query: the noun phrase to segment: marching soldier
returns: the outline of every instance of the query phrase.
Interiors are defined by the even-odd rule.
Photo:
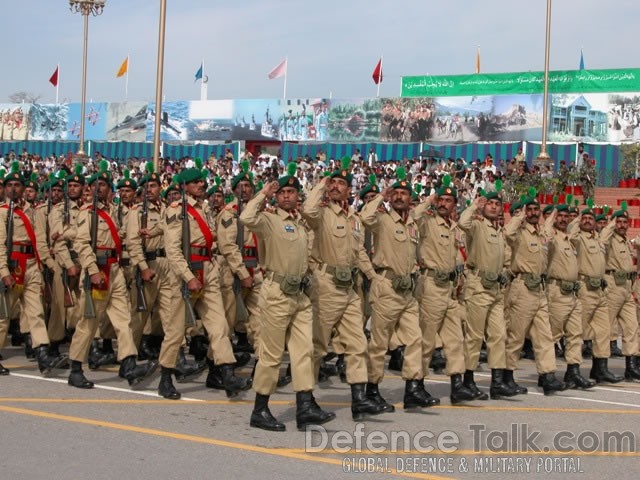
[[[205,183],[198,161],[197,167],[187,169],[179,174],[183,189],[184,200],[171,203],[165,212],[164,241],[169,265],[183,283],[183,290],[190,292],[190,296],[194,298],[193,307],[198,313],[209,337],[209,346],[208,359],[210,367],[210,375],[217,374],[214,369],[219,368],[222,378],[222,383],[229,397],[250,388],[250,380],[235,376],[234,371],[235,358],[233,352],[221,297],[219,278],[219,268],[213,259],[213,233],[205,219],[209,217],[203,202],[205,193],[204,187]],[[188,228],[189,242],[191,254],[186,257],[182,249],[185,242],[183,236],[183,228]],[[192,302],[188,297],[183,293],[184,302]]]
[[[296,420],[298,429],[303,430],[309,425],[323,424],[334,419],[336,414],[322,410],[316,402],[312,392],[315,383],[313,359],[312,326],[312,307],[309,299],[304,291],[308,269],[308,238],[297,212],[297,206],[301,185],[290,167],[287,175],[266,185],[246,206],[240,217],[240,221],[260,238],[260,258],[266,274],[260,291],[261,309],[261,328],[258,350],[259,361],[256,368],[253,387],[256,392],[255,405],[249,422],[252,427],[273,431],[285,431],[285,425],[277,420],[271,413],[268,406],[269,397],[277,387],[280,366],[286,343],[291,360],[293,388],[296,393]],[[277,208],[273,213],[262,211],[265,201],[270,201],[275,195]]]
[[[548,247],[548,286],[547,291],[550,323],[554,344],[564,337],[564,356],[567,363],[567,370],[564,377],[564,382],[572,389],[586,389],[594,387],[595,383],[583,377],[580,372],[580,365],[582,361],[581,349],[583,336],[582,311],[582,304],[578,297],[580,286],[578,273],[579,269],[579,264],[576,251],[571,242],[571,237],[567,231],[569,220],[568,205],[557,205],[551,215],[549,223],[554,223]]]
[[[31,336],[40,372],[46,377],[53,368],[57,368],[67,362],[66,356],[51,354],[49,349],[50,343],[45,322],[41,295],[42,283],[41,264],[37,248],[37,242],[33,225],[34,209],[23,197],[25,181],[19,170],[19,163],[13,162],[9,173],[4,178],[5,192],[8,202],[0,206],[0,278],[2,285],[0,304],[0,345],[4,345],[9,323],[9,313],[13,311],[18,304]],[[0,365],[0,374],[5,375],[10,372]]]
[[[86,311],[82,319],[78,322],[70,347],[71,371],[68,381],[69,385],[84,389],[93,388],[94,384],[86,379],[82,370],[82,364],[87,358],[92,341],[98,328],[98,320],[101,315],[109,318],[118,340],[118,359],[121,364],[119,375],[127,380],[130,386],[139,385],[144,379],[149,377],[157,367],[157,362],[136,365],[137,352],[131,328],[130,308],[124,275],[119,263],[121,252],[121,242],[116,224],[111,215],[109,200],[112,185],[111,176],[107,171],[107,161],[101,161],[100,170],[90,178],[88,185],[93,186],[95,198],[92,204],[82,206],[77,219],[77,232],[74,241],[74,248],[77,252],[79,261],[85,272],[84,302],[94,301],[94,312]],[[93,300],[85,298],[90,294]]]
[[[467,316],[466,323],[464,383],[472,391],[478,390],[474,380],[474,372],[478,366],[483,341],[485,337],[488,354],[488,363],[491,370],[490,396],[493,400],[516,395],[515,389],[504,383],[504,370],[506,366],[506,325],[504,315],[503,271],[505,251],[505,244],[502,227],[499,222],[499,216],[502,211],[502,200],[498,192],[489,192],[474,201],[474,204],[463,211],[460,217],[458,225],[465,234],[467,242],[467,275],[464,287],[464,294]]]
[[[364,206],[361,215],[362,223],[374,233],[374,253],[372,261],[377,273],[372,282],[370,295],[372,310],[371,337],[369,352],[367,396],[383,406],[388,411],[393,411],[393,406],[388,404],[379,393],[378,386],[383,379],[385,354],[394,330],[398,327],[398,337],[404,340],[406,344],[403,363],[402,376],[405,382],[404,408],[427,407],[438,405],[440,400],[431,396],[424,388],[424,380],[422,364],[422,337],[420,328],[418,303],[413,295],[419,236],[417,226],[409,211],[411,202],[411,184],[404,179],[404,169],[399,168],[397,181]],[[384,201],[390,202],[391,208],[383,213],[379,209]]]
[[[553,342],[550,329],[548,303],[545,291],[545,278],[547,262],[546,247],[546,234],[542,231],[540,223],[540,205],[533,197],[522,200],[523,210],[510,221],[505,228],[505,238],[512,248],[511,269],[515,277],[510,288],[509,305],[504,306],[510,310],[510,318],[507,330],[505,383],[519,394],[527,394],[527,389],[516,384],[512,375],[517,366],[527,332],[529,332],[535,352],[535,360],[539,378],[538,384],[542,387],[545,395],[566,389],[567,385],[555,378],[556,365]]]
[[[352,401],[351,408],[354,421],[369,415],[377,415],[389,409],[366,396],[367,372],[367,341],[363,331],[361,299],[353,288],[361,265],[371,265],[364,249],[364,229],[354,211],[349,205],[352,177],[348,170],[350,161],[347,157],[347,162],[313,188],[303,206],[303,217],[314,233],[311,257],[317,265],[312,277],[311,299],[313,308],[314,369],[317,377],[321,362],[327,353],[333,329],[337,330],[344,355],[346,367],[346,381],[351,385]],[[324,195],[328,193],[329,205],[322,207]]]

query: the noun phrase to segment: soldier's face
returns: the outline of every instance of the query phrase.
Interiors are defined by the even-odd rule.
[[[24,189],[24,196],[27,201],[32,202],[35,200],[37,195],[37,191],[30,187],[28,187]]]
[[[564,211],[559,211],[558,213],[557,211],[556,219],[554,224],[555,228],[563,232],[565,232],[567,228],[569,221],[569,217],[568,212]]]
[[[190,182],[186,184],[186,192],[195,198],[203,198],[205,193],[205,184],[204,180],[198,180],[196,181]]]
[[[111,190],[109,185],[103,180],[98,180],[93,184],[98,195],[98,199],[103,202],[107,202]]]
[[[298,188],[285,186],[279,190],[276,194],[276,199],[278,207],[288,212],[297,208],[298,203],[299,199],[299,193],[297,189]]]
[[[167,196],[169,203],[176,202],[174,201],[179,201],[181,198],[181,192],[179,191],[173,190],[169,192]]]
[[[161,188],[159,182],[148,182],[146,186],[146,190],[147,200],[154,203],[158,201],[160,197]]]
[[[624,217],[617,217],[616,220],[615,225],[615,229],[614,229],[617,234],[622,236],[625,237],[628,229],[628,219]]]
[[[411,204],[411,196],[408,190],[401,188],[397,188],[392,191],[391,197],[391,203],[394,209],[400,211],[408,211]]]
[[[583,214],[580,220],[580,228],[582,231],[589,232],[593,232],[595,228],[595,218],[591,215],[587,214]]]
[[[498,219],[498,217],[502,212],[502,202],[497,199],[492,199],[486,202],[483,212],[483,216],[491,221]],[[504,216],[501,217],[504,223]]]
[[[446,218],[450,217],[452,213],[456,206],[456,201],[454,197],[450,195],[442,195],[437,198],[436,205],[438,214]]]
[[[497,222],[500,227],[504,227],[505,221],[504,213],[502,212],[500,213],[499,213],[497,218]]]
[[[119,189],[120,199],[122,203],[126,205],[130,205],[134,201],[135,195],[135,190],[129,187],[123,187]]]
[[[67,193],[70,199],[75,200],[79,199],[82,194],[83,189],[83,185],[79,183],[75,182],[69,182],[67,185]]]
[[[578,217],[578,213],[576,212],[573,212],[569,213],[569,218],[570,220],[568,221],[573,221],[574,219]]]
[[[93,198],[93,189],[89,186],[85,186],[83,192],[83,202],[87,203],[91,203]]]
[[[224,205],[224,197],[222,193],[218,191],[218,192],[214,193],[210,198],[212,202],[213,207],[217,209],[221,209]]]
[[[8,200],[17,200],[21,198],[24,190],[24,188],[21,182],[14,180],[10,180],[12,181],[7,182],[5,186],[5,195]]]
[[[63,196],[63,189],[58,186],[54,186],[56,187],[52,187],[51,191],[52,201],[54,204],[58,203],[62,200]]]
[[[328,193],[329,199],[333,201],[340,202],[347,200],[349,196],[350,192],[350,187],[344,179],[340,178],[332,178],[329,183],[328,188]]]
[[[251,200],[254,192],[254,189],[251,183],[247,181],[240,181],[237,187],[236,186],[236,191],[240,191],[240,196],[243,202],[247,202]]]
[[[538,224],[540,217],[540,209],[539,205],[533,204],[531,205],[527,205],[525,209],[526,221],[530,224]]]
[[[598,221],[597,222],[597,226],[598,230],[602,230],[607,224],[607,220],[600,220]]]

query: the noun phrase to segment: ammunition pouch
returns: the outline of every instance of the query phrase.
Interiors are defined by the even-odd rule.
[[[354,278],[357,274],[358,270],[347,266],[336,266],[333,273],[333,280],[335,284],[338,288],[349,289],[353,287],[354,283]]]
[[[303,278],[296,276],[284,276],[279,285],[283,293],[287,295],[294,295],[298,294],[303,287]]]
[[[410,275],[404,275],[402,276],[398,276],[394,277],[391,281],[393,289],[398,293],[405,293],[413,290],[414,286],[413,277]]]
[[[497,285],[501,283],[500,278],[501,280],[501,275],[494,272],[489,272],[483,271],[479,273],[480,277],[482,286],[486,289],[494,289]]]
[[[559,283],[560,290],[563,295],[568,295],[573,293],[577,294],[580,288],[580,283],[576,282],[561,280]]]
[[[541,288],[543,285],[543,278],[541,275],[530,273],[522,273],[523,280],[525,284],[529,291],[536,292],[540,292]]]
[[[612,275],[614,279],[616,286],[625,286],[627,282],[630,278],[630,276],[627,272],[621,271],[613,271]]]
[[[584,281],[586,286],[587,290],[592,291],[593,291],[606,288],[607,284],[606,280],[603,279],[599,277],[585,277]]]

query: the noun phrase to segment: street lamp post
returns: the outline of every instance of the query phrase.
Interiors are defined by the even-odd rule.
[[[548,123],[548,115],[549,117],[548,104],[549,62],[550,42],[551,20],[551,6],[552,0],[547,0],[546,17],[546,28],[545,51],[544,79],[543,102],[542,142],[541,145],[541,149],[537,161],[545,166],[550,162],[550,157],[546,150]]]
[[[86,106],[86,83],[87,61],[88,31],[88,19],[89,15],[97,16],[102,14],[106,0],[69,0],[69,4],[71,12],[76,13],[80,13],[84,18],[83,64],[82,75],[82,94],[80,118],[80,143],[77,155],[82,157],[86,156],[84,149],[85,116]]]

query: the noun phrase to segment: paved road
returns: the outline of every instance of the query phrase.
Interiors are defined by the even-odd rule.
[[[306,434],[295,429],[295,397],[289,385],[272,397],[272,412],[288,426],[285,433],[268,433],[247,426],[254,396],[250,391],[238,400],[228,401],[223,392],[205,389],[206,372],[193,383],[179,385],[184,400],[171,402],[158,397],[154,389],[133,392],[117,376],[116,368],[86,374],[98,384],[94,390],[82,391],[66,385],[66,371],[51,379],[41,378],[35,364],[24,359],[19,348],[5,348],[3,364],[12,370],[12,375],[0,378],[0,471],[5,479],[120,479],[227,478],[242,479],[361,478],[374,479],[392,476],[419,478],[484,478],[489,473],[515,479],[546,475],[556,478],[637,478],[640,434],[640,383],[628,383],[599,387],[590,392],[568,391],[547,398],[537,390],[534,362],[524,360],[517,376],[531,393],[512,400],[476,402],[463,406],[451,406],[448,400],[448,377],[434,375],[427,381],[427,390],[443,399],[441,407],[410,413],[402,411],[403,380],[390,373],[382,384],[382,394],[396,404],[397,412],[380,416],[360,426],[351,421],[348,388],[334,377],[315,392],[320,404],[337,413],[337,420],[325,425],[327,432]],[[627,433],[626,453],[605,452],[601,444],[606,432]],[[490,376],[484,364],[484,370],[476,375],[482,389],[488,387]],[[622,373],[623,359],[610,361],[614,371]],[[409,442],[394,441],[393,434]],[[559,369],[564,370],[564,362],[559,360]],[[357,450],[357,433],[362,443]]]

